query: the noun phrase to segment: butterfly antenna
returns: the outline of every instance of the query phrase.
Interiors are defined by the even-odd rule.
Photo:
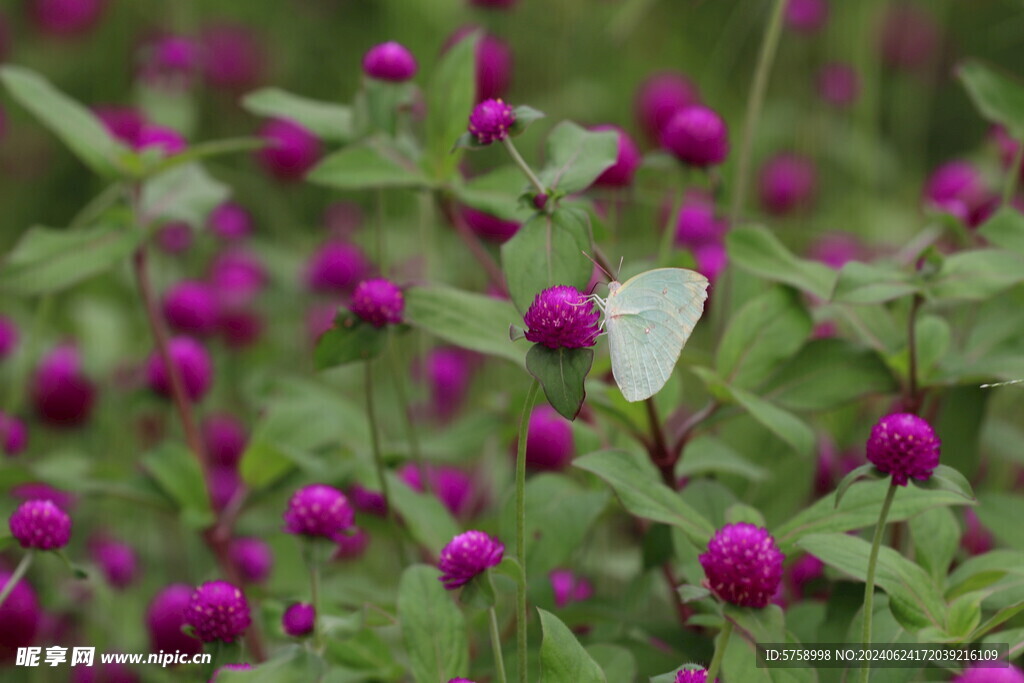
[[[616,277],[615,277],[588,253],[581,250],[581,251],[597,268],[603,272],[610,281],[616,281]]]
[[[1024,379],[1015,379],[1006,381],[991,383],[981,384],[979,388],[993,388],[1003,386],[1019,384],[1024,383]]]

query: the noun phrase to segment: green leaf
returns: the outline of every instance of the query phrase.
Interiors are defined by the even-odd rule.
[[[423,565],[412,565],[404,571],[399,584],[397,604],[398,616],[412,674],[417,683],[438,683],[467,675],[469,657],[465,618],[439,580],[439,571],[434,567]]]
[[[542,386],[546,397],[551,406],[561,415],[569,420],[574,420],[582,407],[586,394],[583,383],[593,364],[594,353],[591,348],[570,349],[564,348],[552,349],[540,344],[534,344],[527,354],[526,365],[528,370]]]
[[[747,391],[734,387],[729,387],[729,393],[751,416],[770,431],[788,444],[800,455],[809,457],[815,449],[815,437],[812,429],[804,422],[791,413]]]
[[[968,60],[957,67],[957,74],[975,105],[984,118],[991,122],[1003,125],[1012,137],[1018,140],[1024,139],[1024,85],[1015,79],[1005,75],[976,60]]]
[[[838,507],[847,490],[855,483],[863,479],[880,479],[883,475],[870,462],[857,468],[850,472],[840,481],[835,490],[834,497],[834,506]]]
[[[592,273],[592,265],[585,254],[590,250],[589,220],[585,212],[571,207],[560,207],[552,214],[536,215],[525,223],[519,230],[501,249],[501,260],[512,299],[518,309],[525,312],[537,294],[543,290],[556,285],[570,285],[582,290],[586,288]]]
[[[1005,249],[1024,255],[1024,215],[1017,208],[1008,206],[1001,208],[978,229],[979,234],[989,242]]]
[[[676,475],[682,477],[692,477],[711,473],[736,475],[755,482],[764,481],[769,475],[768,470],[751,462],[720,440],[710,435],[701,435],[690,441],[686,447],[685,456],[676,468]]]
[[[143,468],[178,506],[183,522],[194,528],[200,529],[209,526],[215,519],[210,503],[209,496],[203,474],[196,457],[182,444],[166,441],[143,456],[141,462]]]
[[[176,167],[211,158],[261,149],[266,144],[262,139],[255,137],[238,137],[200,143],[191,145],[182,152],[169,157],[165,157],[157,160],[151,164],[146,164],[141,173],[147,177],[154,177],[159,174]]]
[[[369,360],[379,355],[386,347],[388,336],[388,329],[376,327],[353,314],[344,311],[337,318],[333,327],[323,334],[317,342],[314,352],[314,363],[317,370],[321,370],[358,361]]]
[[[835,302],[853,304],[878,304],[919,292],[920,286],[912,274],[904,271],[895,266],[886,264],[869,264],[852,261],[845,264],[839,273],[830,299]]]
[[[811,683],[818,679],[813,668],[762,668],[757,666],[756,643],[774,642],[795,645],[799,644],[786,630],[782,610],[775,604],[762,609],[739,608],[728,604],[723,610],[727,619],[735,624],[736,632],[729,642],[723,661],[723,680],[740,681],[747,683]]]
[[[80,159],[95,172],[108,177],[118,176],[121,172],[119,158],[131,152],[113,137],[99,119],[85,107],[57,89],[40,75],[26,68],[10,65],[0,67],[0,80],[9,91],[14,99],[27,109],[47,128],[52,132]]]
[[[604,643],[599,643],[585,647],[587,652],[597,664],[604,673],[606,678],[617,683],[630,683],[635,681],[637,673],[637,664],[635,656],[630,650],[622,646]]]
[[[520,169],[514,165],[504,165],[485,174],[475,177],[464,183],[456,183],[452,189],[459,202],[463,204],[505,220],[523,222],[536,212],[522,204],[520,198],[528,186]]]
[[[106,271],[129,256],[142,241],[143,232],[118,226],[101,226],[87,229],[59,230],[36,226],[25,233],[0,265],[0,291],[24,295],[39,295],[62,290]]]
[[[324,662],[319,656],[296,645],[289,645],[270,659],[247,670],[225,671],[218,673],[216,679],[218,683],[308,683],[308,681],[320,680],[323,676],[326,668]],[[236,661],[228,658],[227,663]]]
[[[731,385],[750,389],[763,381],[782,360],[790,358],[802,345],[811,331],[813,324],[794,291],[775,287],[745,303],[731,320],[718,347],[716,359],[716,371]]]
[[[945,258],[926,291],[932,298],[959,301],[974,301],[985,300],[1019,283],[1024,281],[1024,255],[998,249],[978,249],[955,253]]]
[[[144,224],[159,220],[166,221],[178,220],[186,222],[193,226],[199,226],[205,223],[208,214],[230,196],[230,188],[214,178],[198,163],[189,163],[175,166],[153,177],[144,184],[140,204],[140,211]]]
[[[268,87],[249,93],[242,99],[242,105],[247,111],[260,116],[289,119],[305,127],[322,140],[346,143],[351,140],[353,135],[353,115],[350,107],[329,102],[316,100],[297,95],[278,88]]]
[[[439,555],[444,546],[462,531],[448,510],[435,495],[430,495],[413,490],[393,475],[387,474],[390,490],[397,493],[391,497],[391,503],[408,526],[410,535],[421,545],[428,549],[435,555]]]
[[[601,683],[607,680],[604,673],[595,661],[579,643],[573,634],[558,617],[538,607],[543,635],[540,653],[542,670],[541,679],[542,683]]]
[[[776,539],[784,553],[791,553],[797,540],[808,534],[830,532],[844,532],[872,526],[877,522],[878,514],[889,485],[888,479],[862,483],[849,489],[838,507],[834,505],[834,496],[826,495],[777,528],[775,532]],[[961,495],[941,490],[928,491],[909,486],[897,493],[890,509],[889,522],[903,521],[931,508],[941,506],[954,506],[970,504]]]
[[[948,605],[948,611],[946,632],[951,636],[957,637],[957,642],[963,642],[981,622],[981,603],[984,596],[983,593],[974,593],[961,596]]]
[[[432,75],[426,91],[427,96],[426,145],[423,167],[429,177],[439,182],[447,181],[454,175],[461,157],[461,153],[452,153],[452,143],[466,130],[475,99],[476,47],[482,36],[480,31],[476,31],[462,39],[444,54]]]
[[[675,526],[682,530],[693,543],[700,547],[705,546],[715,531],[711,523],[683,501],[679,494],[663,484],[653,465],[647,460],[623,451],[606,450],[593,453],[576,459],[573,466],[595,474],[609,484],[615,492],[626,509],[635,516]]]
[[[975,498],[971,485],[965,477],[957,470],[949,466],[940,464],[935,469],[928,480],[923,481],[912,480],[913,485],[923,489],[948,491],[961,497],[966,501],[974,502]]]
[[[891,608],[894,615],[907,630],[916,631],[929,626],[945,631],[947,618],[945,603],[935,584],[923,568],[902,557],[897,551],[887,547],[880,547],[876,572],[876,585],[889,595]],[[825,563],[860,581],[865,581],[871,544],[864,540],[847,534],[836,533],[832,534],[813,534],[803,537],[797,545]]]
[[[914,560],[929,573],[937,585],[944,584],[951,563],[959,547],[961,534],[960,526],[949,508],[942,507],[925,511],[910,520],[909,527],[914,547]]]
[[[568,195],[586,189],[607,169],[615,163],[618,155],[618,134],[613,131],[589,131],[570,121],[562,121],[549,134],[546,146],[546,165],[539,173],[540,179],[546,188]]]
[[[1017,550],[995,550],[987,553],[969,558],[957,567],[948,577],[946,595],[948,599],[954,599],[964,594],[982,590],[988,593],[982,604],[984,610],[999,610],[1010,607],[1024,601],[1024,552]]]
[[[388,188],[428,188],[431,182],[416,165],[408,159],[388,139],[376,137],[344,148],[325,157],[305,176],[309,182],[341,190],[349,191]]]
[[[774,234],[762,227],[744,227],[731,230],[725,238],[730,262],[741,268],[771,281],[787,284],[814,295],[820,299],[828,299],[832,291],[836,276],[833,270],[818,262],[801,259],[792,254],[778,239]]]
[[[544,113],[532,107],[525,105],[521,105],[514,108],[514,122],[509,130],[509,134],[514,137],[520,135],[525,132],[532,123],[546,116]]]
[[[511,303],[507,301],[443,286],[411,286],[404,291],[405,301],[404,319],[407,323],[448,342],[464,348],[509,360],[521,366],[525,365],[526,348],[510,341],[508,332],[511,325],[522,324],[522,319]]]

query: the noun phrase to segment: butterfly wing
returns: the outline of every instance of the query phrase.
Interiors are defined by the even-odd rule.
[[[614,378],[627,401],[633,402],[646,399],[658,392],[670,377],[682,349],[702,314],[707,294],[708,280],[696,271],[676,268],[664,268],[645,272],[634,277],[609,294],[606,305],[605,327],[608,337]]]

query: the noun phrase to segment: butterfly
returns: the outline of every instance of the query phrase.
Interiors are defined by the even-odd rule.
[[[661,268],[639,274],[622,283],[613,280],[608,286],[608,298],[592,297],[604,314],[604,327],[608,337],[614,379],[627,401],[634,402],[649,398],[663,388],[671,374],[682,350],[702,314],[707,297],[708,279],[695,271],[678,268]]]

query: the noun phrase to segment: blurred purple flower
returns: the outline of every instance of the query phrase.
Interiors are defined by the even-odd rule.
[[[266,43],[249,27],[242,24],[221,23],[205,27],[200,36],[204,57],[202,64],[204,77],[209,84],[215,87],[238,92],[243,92],[257,86],[263,77],[267,60]]]
[[[313,484],[297,490],[291,498],[284,514],[285,532],[310,537],[320,537],[335,540],[353,525],[353,511],[346,497],[338,489],[322,484]]]
[[[569,569],[556,569],[549,572],[548,576],[552,587],[556,607],[563,608],[571,602],[579,602],[589,599],[593,594],[593,587],[590,581]]]
[[[727,157],[729,150],[729,142],[727,125],[720,115],[711,109],[702,105],[693,105],[680,110],[672,116],[662,129],[661,145],[685,164],[698,168],[705,168],[722,163]]]
[[[295,121],[284,119],[271,119],[261,128],[259,133],[266,145],[256,153],[258,161],[267,172],[280,181],[296,181],[302,179],[305,175],[319,160],[321,153],[321,144],[318,138],[309,130]]]
[[[208,285],[200,281],[184,280],[171,287],[164,295],[162,304],[164,316],[173,330],[181,333],[202,336],[208,335],[215,331],[217,323],[218,309],[215,293]]]
[[[815,33],[823,27],[828,18],[829,8],[826,0],[788,0],[785,12],[785,23],[791,29],[803,33]]]
[[[207,222],[208,229],[220,239],[226,242],[237,242],[249,237],[253,231],[253,219],[251,213],[244,207],[238,203],[229,201],[221,204],[212,210],[208,217]]]
[[[311,256],[306,267],[306,281],[311,289],[318,292],[328,292],[347,293],[352,291],[357,283],[365,279],[371,270],[371,264],[359,246],[333,241],[324,244]]]
[[[394,82],[403,82],[412,79],[417,72],[418,64],[413,54],[403,45],[394,41],[390,41],[376,45],[366,52],[363,58],[362,65],[364,73],[371,78]]]
[[[479,500],[475,490],[476,486],[471,475],[456,467],[427,464],[425,468],[431,490],[452,514],[458,517],[469,515]],[[424,490],[419,469],[414,463],[407,463],[397,470],[397,474],[400,480],[414,490],[421,492]]]
[[[504,243],[513,237],[518,231],[521,224],[515,221],[505,220],[484,212],[464,205],[459,209],[463,219],[471,230],[480,238],[500,243]]]
[[[170,361],[177,367],[187,395],[193,401],[199,401],[207,392],[213,380],[213,368],[211,359],[205,348],[197,341],[189,337],[181,336],[170,340],[168,346]],[[153,351],[146,362],[147,377],[149,386],[156,393],[167,398],[171,398],[171,382],[168,370],[159,352]]]
[[[404,297],[401,289],[392,282],[386,279],[379,278],[362,281],[358,284],[352,296],[349,309],[359,318],[377,328],[403,323]]]
[[[10,415],[0,411],[0,449],[8,456],[15,456],[23,452],[27,445],[28,439],[28,431],[24,422],[16,416]]]
[[[675,244],[692,249],[720,242],[727,230],[727,224],[724,219],[718,217],[716,208],[712,197],[702,190],[689,189],[686,193],[680,207],[675,223]],[[665,211],[666,218],[670,208]],[[666,220],[662,218],[663,225]]]
[[[79,351],[72,345],[64,345],[56,348],[42,358],[35,372],[31,390],[33,403],[37,414],[44,423],[56,427],[72,427],[80,425],[87,421],[91,413],[95,396],[94,384],[82,373]]]
[[[675,72],[661,72],[650,76],[639,88],[635,100],[636,116],[641,127],[651,141],[660,145],[664,128],[678,111],[701,102],[697,87],[688,77]]]
[[[138,575],[138,562],[136,554],[133,548],[127,544],[102,536],[91,538],[89,544],[90,557],[100,568],[108,583],[119,589],[124,589],[133,583]]]
[[[544,404],[536,407],[531,414],[528,427],[526,450],[526,464],[536,470],[559,471],[569,466],[573,457],[574,443],[571,423],[548,405]]]
[[[263,583],[269,576],[273,568],[274,560],[272,551],[268,544],[260,538],[250,537],[240,537],[232,540],[229,550],[230,558],[244,581],[251,583]]]
[[[814,163],[811,159],[794,154],[784,153],[775,156],[766,161],[761,169],[759,177],[759,189],[761,204],[768,212],[777,215],[785,215],[806,207],[814,201],[817,185],[817,171]]]
[[[285,610],[282,616],[282,628],[285,634],[294,637],[299,637],[307,635],[314,630],[315,624],[316,613],[313,605],[306,603],[294,603]]]
[[[842,108],[848,107],[855,103],[860,94],[861,86],[859,74],[852,65],[839,62],[834,62],[825,65],[819,71],[817,77],[817,88],[819,96],[826,102],[834,106]]]
[[[595,181],[595,185],[610,187],[625,187],[632,184],[634,175],[642,160],[638,147],[626,131],[617,126],[605,124],[592,127],[592,131],[612,131],[618,134],[618,154],[615,163],[603,172]]]
[[[89,32],[99,21],[106,7],[107,0],[29,0],[28,9],[29,16],[42,32],[57,36],[75,36]]]

